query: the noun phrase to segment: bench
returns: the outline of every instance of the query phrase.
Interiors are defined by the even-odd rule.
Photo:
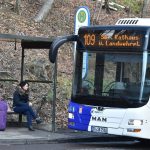
[[[13,111],[7,111],[8,116],[9,115],[13,115],[12,114],[18,115],[18,123],[21,124],[22,122],[22,114],[19,114]]]
[[[17,122],[20,127],[22,124],[22,115],[24,114],[20,114],[15,112],[11,109],[9,104],[8,103],[7,115],[18,115],[18,122]]]

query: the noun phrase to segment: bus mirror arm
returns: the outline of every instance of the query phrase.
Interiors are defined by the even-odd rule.
[[[59,47],[65,43],[68,42],[72,41],[76,41],[78,44],[83,46],[82,42],[80,40],[78,35],[68,35],[70,36],[65,36],[56,38],[52,43],[49,51],[49,58],[50,62],[55,63]]]

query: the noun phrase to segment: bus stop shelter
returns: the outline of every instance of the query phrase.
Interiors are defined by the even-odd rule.
[[[23,80],[27,80],[30,83],[42,83],[51,84],[52,92],[52,97],[51,102],[52,100],[51,108],[52,108],[50,113],[51,115],[52,131],[55,131],[55,109],[56,91],[56,87],[57,69],[55,64],[51,64],[53,69],[52,70],[54,71],[51,71],[51,80],[40,80],[39,78],[35,79],[29,79],[24,77],[25,63],[24,64],[25,58],[25,52],[31,50],[36,49],[35,54],[35,58],[39,51],[44,50],[46,50],[48,53],[50,48],[53,38],[35,37],[26,36],[9,34],[0,34],[0,41],[3,48],[5,49],[5,43],[12,43],[7,45],[9,47],[13,45],[15,51],[18,47],[18,43],[21,50],[20,61],[20,77],[19,79],[13,78],[7,78],[0,76],[0,82],[6,83],[11,82],[19,82]],[[0,57],[1,65],[4,64],[3,58],[3,54],[5,54],[5,50],[3,50],[1,49],[0,53]],[[1,73],[5,72],[5,67],[3,66],[1,66],[0,73],[3,72]],[[4,53],[1,53],[2,50]],[[11,57],[11,53],[10,56],[8,57]],[[9,58],[6,59],[9,60]],[[2,92],[1,94],[3,94]],[[47,57],[48,59],[48,56]],[[10,63],[11,65],[11,62]]]

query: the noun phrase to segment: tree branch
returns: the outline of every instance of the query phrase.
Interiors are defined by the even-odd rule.
[[[47,0],[43,5],[42,7],[36,16],[35,15],[34,21],[39,22],[46,18],[51,8],[54,1],[55,0]]]

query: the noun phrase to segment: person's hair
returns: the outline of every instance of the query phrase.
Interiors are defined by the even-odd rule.
[[[22,80],[19,84],[19,85],[22,89],[26,84],[30,85],[29,84],[25,79],[23,82]]]

